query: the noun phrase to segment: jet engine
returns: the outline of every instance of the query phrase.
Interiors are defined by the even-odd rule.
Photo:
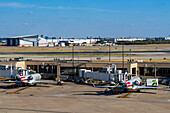
[[[32,80],[33,78],[34,77],[30,76],[28,77],[28,81]]]

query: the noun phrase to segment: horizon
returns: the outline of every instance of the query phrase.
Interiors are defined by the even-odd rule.
[[[95,37],[165,37],[169,35],[170,23],[170,1],[164,0],[128,0],[66,0],[49,0],[32,0],[1,0],[0,3],[1,18],[0,19],[0,37],[10,37],[21,36],[27,34],[44,34],[44,36],[57,37],[70,37],[77,38],[90,36]]]
[[[170,36],[164,36],[152,37],[123,37],[125,36],[117,37],[95,37],[91,36],[92,38],[90,39],[95,39],[104,38],[113,38],[117,39],[124,38],[128,39],[129,38],[129,39],[132,38],[152,38],[150,39],[155,38],[163,38],[170,37]],[[88,37],[62,37],[65,39],[89,39],[91,38],[87,36]],[[59,37],[52,36],[48,36],[47,35],[48,39],[52,39],[54,37],[57,39],[61,38]],[[0,37],[0,39],[8,38],[12,38],[10,37]],[[38,37],[45,38],[46,36],[41,37],[41,35],[38,35]],[[32,35],[21,35],[24,36],[34,36]],[[19,36],[12,36],[15,37],[21,37]]]

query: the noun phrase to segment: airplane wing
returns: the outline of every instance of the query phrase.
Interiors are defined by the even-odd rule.
[[[0,81],[0,83],[21,83],[21,81],[14,81],[8,80],[10,81]]]
[[[144,86],[137,86],[137,89],[161,89],[170,88],[168,87],[156,87]]]
[[[101,88],[122,88],[124,86],[96,86],[93,84],[94,87]]]
[[[64,82],[62,81],[36,81],[33,83],[59,83],[64,84]]]

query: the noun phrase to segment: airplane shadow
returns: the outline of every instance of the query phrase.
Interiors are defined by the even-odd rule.
[[[9,89],[16,88],[16,86],[1,86],[0,89]]]
[[[99,93],[83,93],[81,94],[71,94],[74,95],[94,95],[99,96],[104,95],[105,96],[116,95],[118,94],[111,94]]]
[[[101,92],[99,91],[71,91],[74,92]]]
[[[103,91],[89,91],[91,92],[87,91],[74,91],[77,92],[89,92],[87,93],[73,94],[74,95],[97,95],[98,96],[103,95],[107,96],[114,95],[118,95],[124,93],[125,94],[129,92],[127,92],[113,93],[108,93],[110,92],[106,93]],[[145,94],[143,93],[150,94],[157,94],[153,92],[142,92],[128,91],[131,93],[141,93]]]
[[[166,91],[170,91],[170,90],[163,90]]]
[[[134,91],[130,91],[128,92],[135,93],[141,93],[146,94],[144,93],[149,94],[157,94],[154,92],[138,92]]]
[[[86,93],[84,93],[76,94],[72,94],[75,95],[97,95],[98,96],[103,95],[107,96],[114,95],[122,94],[120,93],[110,93],[108,92],[106,93],[103,91],[74,91],[77,92],[84,92]],[[86,92],[89,92],[87,94]]]
[[[3,85],[5,86],[1,86],[0,89],[9,89],[21,87],[51,87],[49,86],[38,86],[40,85],[33,86],[29,85],[21,86],[9,85]]]

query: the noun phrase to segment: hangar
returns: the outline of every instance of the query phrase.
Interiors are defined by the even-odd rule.
[[[28,46],[47,46],[48,44],[48,42],[44,39],[40,37],[37,35],[28,35],[26,36],[19,36],[7,38],[7,46],[21,46],[19,47]]]

